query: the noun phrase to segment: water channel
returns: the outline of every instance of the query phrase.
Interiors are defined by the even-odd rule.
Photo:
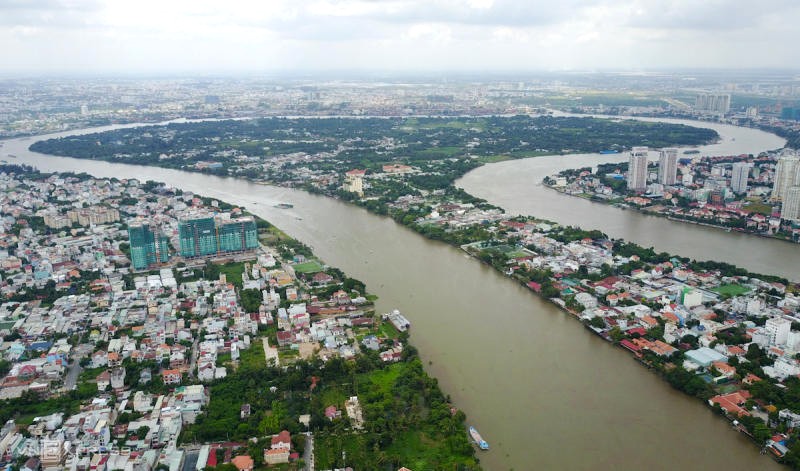
[[[313,248],[321,258],[366,282],[370,290],[380,296],[377,307],[380,313],[398,307],[412,322],[412,341],[419,349],[429,371],[493,446],[491,451],[478,454],[487,470],[563,469],[568,470],[620,469],[782,469],[757,451],[756,447],[700,402],[676,391],[621,350],[588,333],[582,325],[522,287],[449,246],[427,240],[387,218],[378,217],[356,207],[300,191],[181,171],[48,156],[27,151],[32,139],[6,140],[0,155],[14,154],[17,162],[33,165],[44,171],[76,171],[99,176],[162,181],[175,187],[239,204],[270,221]],[[518,212],[525,212],[566,223],[601,229],[615,236],[623,235],[601,215],[588,219],[573,211],[614,213],[614,208],[592,205],[589,210],[579,209],[586,202],[540,189],[538,182],[560,164],[568,168],[591,156],[542,158],[489,165],[467,175],[460,183],[471,192]],[[717,258],[732,237],[741,237],[752,252],[768,249],[774,241],[698,229],[688,225],[678,225],[686,238],[674,251],[689,255],[708,234],[721,237],[702,258]],[[618,223],[634,235],[645,232],[651,221],[629,211],[618,217],[632,219]],[[797,264],[785,256],[766,272],[789,273]],[[766,134],[751,145],[758,150],[779,147],[781,143]],[[293,203],[293,209],[283,210],[272,207],[279,202]],[[562,209],[543,208],[556,200]],[[797,247],[784,243],[780,247],[789,252]],[[510,176],[515,164],[520,178]]]

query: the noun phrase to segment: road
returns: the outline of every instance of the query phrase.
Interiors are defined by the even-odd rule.
[[[315,467],[313,449],[313,434],[310,432],[306,432],[306,442],[304,452],[303,459],[306,464],[305,471],[314,471]]]
[[[191,349],[188,376],[191,379],[195,379],[196,365],[199,354],[198,346],[199,342],[199,334],[196,335],[193,341]]]
[[[66,391],[70,391],[77,383],[80,373],[82,369],[80,366],[80,359],[76,358],[73,358],[72,363],[69,365],[66,377],[65,376],[64,387]]]
[[[74,354],[72,358],[72,362],[68,367],[64,382],[64,391],[70,391],[76,385],[82,369],[80,365],[80,361],[91,353],[91,348],[84,345],[80,345],[74,348]]]

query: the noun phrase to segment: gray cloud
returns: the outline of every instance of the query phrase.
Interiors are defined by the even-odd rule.
[[[86,25],[88,18],[94,13],[102,10],[104,4],[99,0],[72,1],[68,0],[0,0],[0,26],[54,27],[81,27]]]
[[[565,67],[707,66],[714,67],[759,66],[794,64],[798,56],[794,49],[794,26],[800,19],[800,1],[794,0],[465,0],[260,0],[228,0],[224,3],[209,0],[121,3],[128,0],[0,0],[0,45],[0,61],[8,71],[17,67],[47,68],[49,64],[79,64],[86,68],[161,67],[202,70],[209,66],[208,55],[226,67],[250,68],[254,57],[267,66],[322,68],[373,67],[453,68],[516,67],[526,63],[536,68]]]

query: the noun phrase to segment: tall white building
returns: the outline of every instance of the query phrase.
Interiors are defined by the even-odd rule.
[[[701,93],[696,96],[695,110],[723,114],[728,112],[730,109],[731,95],[724,93]]]
[[[781,218],[795,222],[800,222],[800,186],[790,186],[786,192],[782,202],[781,213]]]
[[[770,345],[785,345],[787,341],[789,333],[791,329],[791,321],[787,319],[779,317],[775,317],[767,320],[764,327],[764,333],[768,336]]]
[[[800,185],[800,181],[798,181],[798,169],[800,160],[797,156],[791,153],[784,153],[778,160],[775,171],[773,189],[771,199],[775,201],[780,201],[790,186]]]
[[[629,161],[627,183],[627,189],[635,191],[645,191],[647,182],[648,147],[633,147],[630,152]]]
[[[658,180],[661,185],[675,185],[676,182],[677,170],[678,150],[674,148],[665,148],[660,151]]]
[[[751,166],[751,164],[744,162],[738,162],[733,164],[731,182],[731,189],[737,194],[746,193],[748,184],[748,178]]]

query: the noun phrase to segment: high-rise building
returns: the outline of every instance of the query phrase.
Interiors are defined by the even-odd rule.
[[[627,188],[632,191],[643,192],[646,188],[647,181],[648,149],[647,147],[633,147],[630,152],[629,161],[627,181]]]
[[[188,258],[200,257],[256,249],[258,246],[258,235],[256,223],[252,217],[245,217],[228,220],[217,220],[211,217],[183,220],[179,224],[179,239],[181,256]]]
[[[737,162],[732,165],[731,188],[736,194],[746,193],[748,184],[748,180],[751,164],[744,162]]]
[[[169,261],[170,257],[168,237],[161,232],[152,230],[149,224],[131,224],[128,228],[130,246],[131,262],[135,270],[143,270],[156,265]]]
[[[214,218],[210,217],[200,218],[187,220],[179,222],[179,243],[181,256],[188,258],[207,256],[216,254],[218,251],[216,228]]]
[[[730,109],[731,95],[726,93],[701,93],[696,95],[695,109],[698,111],[722,114],[727,113]]]
[[[676,182],[677,170],[678,150],[674,148],[665,148],[660,151],[658,180],[661,185],[675,185]]]
[[[782,200],[785,193],[789,187],[796,185],[800,185],[800,181],[798,181],[798,171],[800,159],[790,151],[782,155],[778,160],[776,167],[771,198],[774,202]]]
[[[218,234],[220,252],[237,252],[258,248],[258,234],[256,225],[254,219],[250,217],[244,217],[220,223],[217,228]]]
[[[786,192],[782,202],[781,213],[781,217],[784,219],[795,222],[800,222],[800,186],[790,186]]]

